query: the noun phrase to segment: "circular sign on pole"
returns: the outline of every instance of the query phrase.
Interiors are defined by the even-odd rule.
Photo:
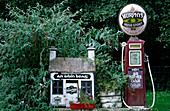
[[[119,24],[122,30],[127,34],[133,36],[141,34],[144,30],[147,24],[147,17],[146,13],[142,7],[136,4],[129,4],[124,7],[123,8],[120,12],[119,15]]]

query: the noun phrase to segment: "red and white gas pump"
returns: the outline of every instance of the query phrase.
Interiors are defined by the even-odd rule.
[[[143,8],[136,4],[130,4],[126,6],[120,11],[119,18],[119,24],[122,30],[127,34],[131,36],[127,43],[123,42],[122,45],[122,70],[125,74],[129,76],[128,79],[128,83],[125,88],[125,96],[123,100],[123,102],[125,105],[127,107],[131,109],[135,108],[148,110],[152,108],[154,106],[155,100],[155,92],[154,85],[150,68],[148,56],[146,55],[144,55],[144,40],[139,39],[135,36],[143,32],[144,28],[145,29],[147,22],[147,17],[145,12],[143,9]],[[150,108],[145,108],[146,106],[146,95],[145,76],[145,72],[144,57],[146,57],[147,58],[148,66],[149,71],[153,88],[153,102]],[[124,57],[124,47],[125,49],[125,60]],[[124,60],[125,62],[125,68],[124,65]]]
[[[128,73],[129,77],[129,84],[127,88],[126,86],[125,93],[125,101],[128,105],[133,106],[145,106],[146,104],[146,95],[145,80],[145,76],[144,71],[145,73],[144,60],[144,50],[143,46],[144,42],[143,40],[137,40],[139,39],[132,40],[130,39],[127,43],[127,45],[125,49],[125,72],[126,76]]]
[[[133,109],[134,108],[138,108],[147,110],[151,109],[154,105],[155,101],[155,90],[152,76],[150,68],[149,60],[147,55],[144,55],[144,41],[136,38],[134,39],[129,39],[129,41],[127,41],[127,45],[124,41],[122,44],[122,71],[126,74],[124,75],[129,75],[128,84],[125,88],[125,100],[123,100],[123,104],[124,103],[126,107]],[[153,88],[153,102],[150,108],[145,108],[146,104],[146,94],[145,77],[145,72],[144,57],[146,57],[146,61],[148,64],[149,73],[150,75]],[[124,66],[124,47],[125,49],[125,69]]]

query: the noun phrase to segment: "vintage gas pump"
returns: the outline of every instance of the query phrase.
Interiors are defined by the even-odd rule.
[[[143,46],[144,42],[143,40],[135,39],[129,39],[129,40],[125,49],[125,72],[126,76],[128,74],[129,76],[128,87],[126,87],[125,92],[125,101],[128,105],[133,106],[139,106],[144,107],[146,104],[146,94],[145,81],[145,77],[144,57],[144,48]]]
[[[122,71],[124,71],[125,75],[127,75],[129,76],[128,81],[128,85],[126,85],[125,90],[125,96],[123,102],[127,108],[135,108],[150,109],[154,106],[155,98],[155,91],[152,77],[149,63],[148,56],[144,55],[144,40],[139,39],[135,36],[141,34],[145,28],[147,23],[147,16],[143,8],[136,4],[128,4],[130,5],[126,5],[120,12],[119,17],[119,24],[122,30],[127,34],[131,36],[127,43],[123,42],[122,45]],[[152,84],[153,86],[153,103],[151,107],[149,108],[145,108],[146,104],[146,95],[145,76],[145,72],[144,57],[147,57],[148,66]],[[123,63],[124,57],[124,47],[125,49],[125,69],[124,66],[124,61]]]

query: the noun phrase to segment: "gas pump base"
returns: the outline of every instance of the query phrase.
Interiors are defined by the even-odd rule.
[[[97,108],[99,109],[95,108],[95,109],[89,111],[148,111],[149,110],[140,109],[136,108],[132,109],[126,108]],[[65,111],[72,111],[72,109],[68,108],[55,108],[52,110],[56,111],[54,110]],[[76,111],[88,111],[90,110],[86,109],[76,109]],[[150,110],[152,110],[151,108]]]
[[[136,109],[143,109],[145,107],[143,106],[129,106]]]

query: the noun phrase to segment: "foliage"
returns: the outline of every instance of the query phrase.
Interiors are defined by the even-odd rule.
[[[0,51],[1,55],[0,66],[0,74],[1,78],[0,83],[0,106],[2,110],[8,109],[9,110],[50,110],[49,108],[51,107],[48,102],[49,100],[49,86],[50,82],[48,76],[49,78],[48,66],[49,46],[56,46],[58,49],[58,56],[76,56],[83,53],[84,52],[83,48],[87,46],[81,41],[85,40],[80,36],[83,34],[83,29],[84,28],[80,27],[81,21],[75,22],[72,18],[76,14],[69,14],[67,9],[63,11],[59,10],[62,5],[63,4],[59,4],[49,9],[37,4],[37,6],[33,8],[29,7],[26,12],[17,8],[12,8],[9,6],[7,7],[11,10],[10,13],[14,20],[12,21],[8,21],[0,20],[0,31],[1,45]],[[78,53],[80,49],[81,53]]]
[[[170,13],[170,9],[168,9],[161,14],[162,15],[161,20],[162,18],[161,24],[163,25],[159,27],[161,32],[162,32],[158,38],[156,39],[161,42],[165,42],[166,44],[165,43],[164,48],[167,48],[170,44],[170,15],[169,17]],[[170,4],[167,4],[167,7],[170,7]]]
[[[87,37],[88,43],[92,43],[91,45],[95,47],[96,49],[96,82],[97,88],[95,88],[99,91],[106,90],[112,90],[117,89],[122,87],[122,86],[126,81],[127,76],[125,76],[121,71],[121,67],[119,62],[114,61],[114,55],[116,52],[114,51],[118,51],[120,47],[120,44],[118,38],[122,37],[123,35],[124,34],[120,31],[116,32],[118,33],[114,33],[114,32],[112,29],[108,30],[108,28],[100,29],[101,30],[92,28],[86,35]]]
[[[158,62],[161,58],[168,61],[169,49],[169,4],[169,0],[158,0],[154,2],[150,1],[136,0],[127,1],[127,0],[73,0],[66,1],[60,0],[31,0],[26,2],[23,0],[1,0],[0,3],[1,8],[0,11],[0,54],[0,106],[1,110],[50,110],[51,106],[49,104],[49,84],[48,60],[49,52],[48,48],[54,45],[57,49],[57,56],[78,57],[83,57],[87,56],[87,47],[92,46],[96,48],[96,83],[98,91],[106,88],[106,90],[120,88],[126,80],[126,78],[120,70],[120,63],[114,61],[119,59],[120,54],[119,50],[120,46],[119,40],[124,41],[128,39],[128,37],[122,33],[119,29],[117,18],[120,9],[128,3],[136,3],[143,6],[148,16],[148,25],[145,32],[138,36],[145,40],[145,52],[152,58],[157,59],[156,63],[165,64],[162,61]],[[20,8],[13,8],[8,6],[7,10],[5,7],[7,3],[14,7],[15,6]],[[60,4],[54,5],[60,1],[64,1]],[[152,50],[153,48],[159,51]],[[161,49],[162,53],[159,53]],[[36,4],[38,2],[41,4]]]
[[[70,12],[69,8],[64,9],[63,2],[50,8],[46,8],[39,4],[35,7],[28,7],[26,11],[8,6],[12,20],[6,20],[0,19],[0,54],[1,52],[0,61],[0,92],[1,96],[0,101],[0,106],[2,110],[50,110],[52,106],[49,103],[49,86],[50,82],[49,78],[48,65],[49,61],[48,60],[49,52],[48,48],[51,46],[55,46],[57,49],[57,56],[68,57],[83,57],[87,56],[87,47],[92,46],[96,48],[96,58],[97,70],[96,74],[103,75],[107,75],[109,76],[115,72],[113,71],[110,73],[104,73],[110,68],[109,64],[112,64],[112,60],[115,60],[112,57],[114,51],[118,50],[119,46],[118,37],[122,36],[122,32],[118,31],[117,33],[109,28],[97,29],[93,28],[89,29],[84,29],[81,25],[84,21],[72,19],[81,12],[79,11],[75,12],[74,14]],[[118,81],[121,79],[117,76],[118,77],[114,79]],[[113,75],[120,75],[117,73]],[[87,30],[87,33],[84,31]]]
[[[115,62],[110,60],[109,63],[111,64],[107,64],[105,63],[104,65],[103,61],[100,61],[102,65],[97,64],[99,65],[98,67],[100,68],[98,72],[97,79],[97,86],[99,87],[97,87],[99,91],[112,91],[116,89],[121,89],[124,84],[126,83],[127,79],[128,76],[126,74],[125,76],[123,72],[121,72],[121,68],[120,64],[115,61]]]
[[[120,30],[118,23],[118,15],[120,10],[126,5],[130,3],[134,3],[138,4],[143,7],[147,14],[148,21],[147,26],[145,30],[142,34],[138,35],[139,38],[145,40],[145,44],[144,45],[145,49],[145,53],[150,56],[150,60],[151,64],[158,65],[169,65],[170,60],[168,55],[170,55],[169,38],[170,40],[169,31],[169,9],[170,1],[168,0],[157,0],[153,1],[133,0],[70,0],[68,4],[68,6],[70,6],[72,12],[76,12],[74,11],[77,10],[82,9],[81,15],[80,13],[79,16],[84,21],[82,25],[86,27],[90,27],[92,26],[99,29],[101,28],[108,27],[114,31],[115,32],[117,32],[117,30]],[[124,34],[124,38],[119,38],[119,41],[127,41],[129,38],[129,36],[125,35]],[[120,56],[115,55],[114,57],[118,60],[120,60]],[[169,61],[166,63],[161,61]],[[159,53],[161,49],[162,53]],[[153,49],[158,49],[156,50],[151,50]]]
[[[91,94],[90,96],[88,92],[84,92],[80,89],[79,88],[80,93],[79,91],[80,95],[79,96],[81,97],[78,97],[78,102],[83,103],[89,104],[96,103],[96,102],[95,98],[94,100]]]
[[[64,7],[70,7],[70,13],[74,13],[78,10],[82,9],[82,12],[76,15],[74,18],[76,20],[80,18],[84,21],[81,25],[82,26],[87,28],[91,28],[91,26],[95,27],[95,28],[99,29],[107,27],[115,32],[120,29],[118,23],[118,16],[120,9],[124,7],[125,5],[130,3],[134,3],[138,4],[143,7],[146,12],[148,17],[148,21],[147,26],[145,30],[142,34],[138,35],[139,38],[145,40],[145,53],[147,53],[151,58],[151,64],[158,65],[169,65],[170,59],[168,55],[170,55],[169,38],[170,38],[169,33],[169,9],[170,1],[168,0],[156,0],[152,1],[134,0],[68,0],[68,1],[64,3]],[[16,6],[26,11],[28,6],[36,6],[37,1],[38,2],[45,7],[52,7],[54,3],[55,4],[60,2],[64,0],[31,0],[27,1],[23,0],[0,0],[0,5],[1,7],[0,12],[0,16],[4,19],[8,18],[9,19],[14,19],[10,17],[8,13],[10,10],[6,9],[4,5],[9,4],[14,7]],[[123,41],[127,41],[130,37],[124,34],[124,38],[122,38],[118,39],[122,42]],[[115,58],[120,61],[120,59],[119,55]],[[161,62],[163,61],[168,61],[167,63]],[[158,50],[152,50],[153,48]],[[162,53],[159,53],[161,49]]]
[[[118,51],[120,47],[120,44],[118,38],[120,38],[124,35],[123,34],[121,31],[117,31],[116,34],[112,29],[108,30],[108,28],[103,28],[105,29],[93,29],[88,33],[87,34],[87,40],[93,41],[91,46],[95,46],[96,50],[96,85],[97,85],[96,89],[99,91],[106,90],[104,91],[118,89],[122,87],[122,86],[126,81],[127,76],[124,75],[121,71],[121,66],[119,62],[114,61],[114,56],[116,52],[115,51],[119,52]]]

